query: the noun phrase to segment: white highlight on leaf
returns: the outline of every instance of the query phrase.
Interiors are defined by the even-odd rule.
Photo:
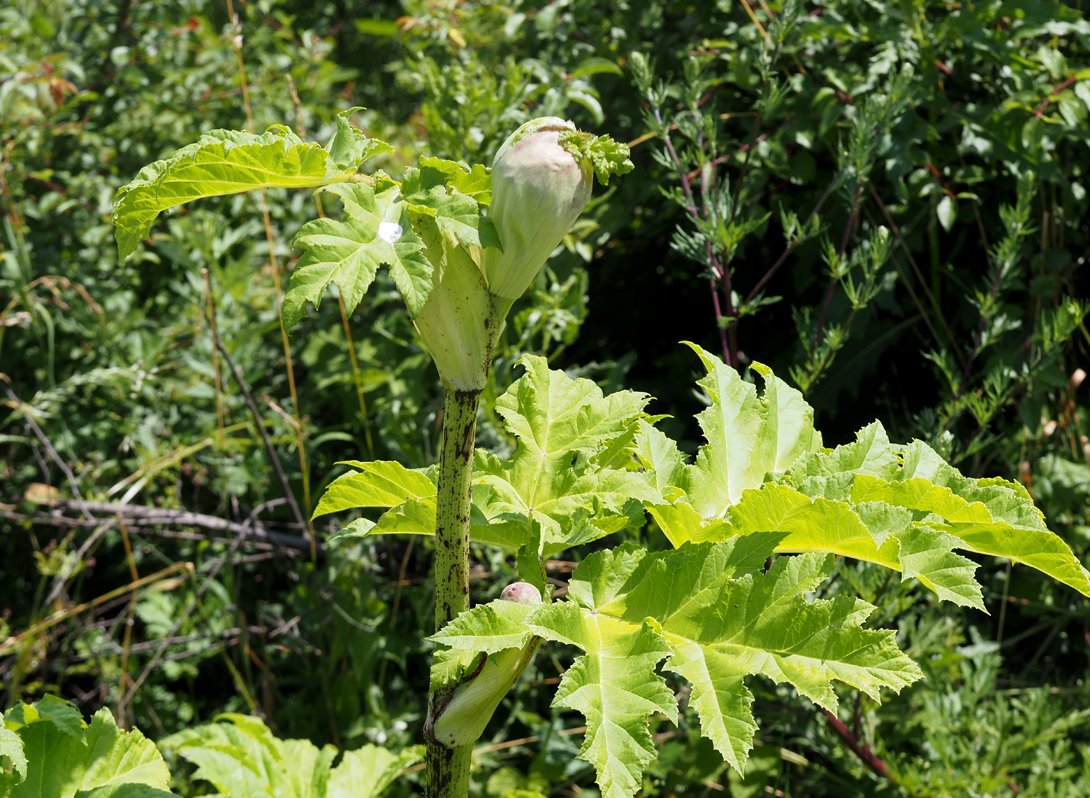
[[[401,237],[403,233],[403,229],[401,225],[393,222],[381,222],[378,227],[378,237],[390,243],[396,243]]]

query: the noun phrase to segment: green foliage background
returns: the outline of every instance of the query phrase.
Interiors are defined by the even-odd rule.
[[[160,221],[148,245],[121,266],[108,219],[113,192],[145,165],[215,127],[262,129],[279,121],[320,142],[330,136],[336,112],[360,105],[359,127],[394,144],[391,170],[424,153],[484,162],[517,123],[551,113],[632,144],[637,170],[600,195],[512,317],[485,402],[479,443],[502,454],[513,447],[492,407],[526,350],[602,383],[648,391],[672,434],[696,448],[694,362],[677,341],[695,340],[735,362],[764,361],[804,389],[831,446],[879,416],[895,439],[923,438],[968,474],[1000,473],[1021,480],[1084,563],[1090,546],[1090,445],[1088,433],[1086,283],[1090,23],[1078,3],[829,2],[820,6],[696,0],[353,3],[15,0],[0,10],[0,390],[0,663],[5,705],[51,692],[75,700],[88,716],[103,705],[156,739],[228,710],[261,714],[277,734],[350,748],[369,742],[400,748],[419,741],[427,674],[418,618],[429,617],[427,545],[384,537],[312,551],[285,498],[308,510],[342,458],[396,459],[413,468],[435,461],[438,382],[390,283],[380,283],[348,324],[328,300],[283,347],[276,286],[294,262],[287,240],[315,210],[308,195],[277,192],[203,202]],[[690,727],[660,726],[661,755],[645,794],[926,795],[1086,795],[1090,790],[1087,603],[1022,569],[981,571],[989,615],[951,609],[869,567],[843,562],[838,579],[873,604],[929,678],[879,707],[858,696],[844,696],[845,724],[885,762],[889,776],[874,773],[821,714],[792,693],[754,682],[761,733],[748,778],[740,782]],[[481,753],[481,795],[564,794],[593,785],[566,716],[549,713],[549,689],[568,662],[539,658]],[[96,506],[107,502],[197,513],[280,534],[282,546],[179,522],[163,526]],[[514,567],[480,549],[473,597],[494,598]],[[214,342],[217,336],[255,401],[253,411]],[[286,479],[280,481],[256,427],[266,432]],[[565,580],[572,563],[556,560],[551,576]],[[645,542],[663,548],[661,532],[647,528]]]

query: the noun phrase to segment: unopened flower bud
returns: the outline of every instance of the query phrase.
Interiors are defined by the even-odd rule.
[[[540,604],[542,600],[541,594],[537,587],[527,582],[521,581],[507,585],[501,592],[500,599],[525,604],[529,603]]]
[[[590,163],[575,156],[559,143],[561,134],[576,131],[571,123],[555,117],[544,117],[525,123],[510,136],[497,151],[492,168],[492,194],[490,215],[504,249],[486,248],[483,258],[484,273],[491,293],[512,302],[523,294],[552,252],[569,231],[588,201],[591,193],[593,173]]]

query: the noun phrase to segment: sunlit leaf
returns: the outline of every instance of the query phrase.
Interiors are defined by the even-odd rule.
[[[813,427],[813,412],[798,393],[775,378],[764,366],[756,367],[767,385],[763,397],[712,354],[694,347],[709,374],[700,381],[712,404],[697,416],[707,439],[693,464],[681,468],[669,441],[643,429],[638,438],[641,463],[669,475],[655,478],[661,498],[647,503],[647,508],[674,546],[760,532],[785,533],[778,553],[826,552],[870,562],[901,572],[903,578],[915,578],[943,599],[984,610],[981,590],[973,575],[977,565],[956,550],[1004,557],[1030,566],[1090,596],[1090,575],[1065,542],[1049,530],[1024,487],[1001,479],[967,479],[923,442],[893,445],[878,421],[859,430],[855,440],[830,450],[821,448],[819,435]]]
[[[345,752],[341,761],[331,772],[326,797],[331,798],[376,798],[388,788],[404,769],[420,761],[423,757],[423,746],[414,746],[395,753],[376,745],[365,745],[360,748]]]
[[[543,637],[577,646],[584,652],[564,674],[553,702],[554,708],[575,710],[586,718],[587,728],[579,757],[594,765],[603,796],[614,798],[634,795],[642,784],[642,773],[657,755],[647,719],[657,712],[676,721],[677,709],[673,694],[655,671],[657,664],[670,653],[661,639],[645,624],[632,626],[603,615],[588,613],[573,602],[561,602],[548,606],[534,615],[532,625],[534,631]]]
[[[0,723],[0,779],[4,778],[4,768],[10,768],[14,775],[14,781],[19,781],[26,777],[27,769],[27,762],[20,737],[14,731],[9,729],[4,725]],[[7,758],[6,764],[3,758]]]
[[[478,451],[475,502],[486,517],[506,520],[523,519],[527,529],[531,517],[541,524],[547,554],[593,540],[643,520],[639,502],[653,500],[657,495],[646,474],[612,465],[616,461],[629,460],[635,430],[649,396],[624,390],[607,396],[591,380],[570,378],[561,371],[550,370],[542,357],[524,357],[522,361],[527,373],[497,400],[496,408],[509,432],[519,440],[514,455],[503,459]]]
[[[193,779],[210,782],[225,798],[346,798],[350,795],[378,796],[388,787],[404,767],[418,760],[421,754],[419,746],[397,753],[370,746],[344,753],[341,763],[335,768],[330,768],[338,753],[330,744],[320,748],[305,740],[283,740],[276,737],[259,718],[227,713],[219,722],[184,730],[169,737],[161,743],[197,766]]]
[[[317,219],[302,225],[292,242],[302,253],[283,301],[282,311],[285,325],[291,327],[302,318],[307,302],[317,307],[329,284],[337,286],[349,314],[356,309],[374,279],[380,266],[388,266],[411,314],[419,313],[431,288],[433,266],[424,253],[424,243],[413,229],[407,204],[402,200],[397,187],[389,187],[377,194],[370,186],[357,183],[343,183],[325,187],[324,192],[336,194],[345,209],[341,219],[327,218]]]
[[[705,350],[692,346],[708,373],[698,381],[711,400],[711,405],[697,416],[707,442],[698,452],[695,463],[690,467],[686,490],[691,505],[705,518],[721,517],[729,506],[737,502],[745,490],[759,487],[768,473],[785,470],[801,455],[821,447],[821,436],[813,427],[813,413],[798,391],[785,384],[765,368],[761,373],[765,381],[765,394],[759,397],[754,386],[743,381],[736,371]]]
[[[340,465],[348,465],[356,469],[337,478],[326,489],[313,513],[314,518],[324,515],[350,509],[377,507],[393,507],[412,499],[426,499],[436,496],[436,485],[423,473],[411,470],[394,461],[343,461]]]
[[[586,716],[589,730],[580,756],[595,765],[604,794],[632,796],[640,785],[640,774],[653,757],[647,720],[656,711],[672,719],[676,711],[671,695],[655,672],[656,664],[666,656],[665,667],[693,683],[693,704],[706,735],[734,768],[742,769],[756,729],[745,679],[756,674],[794,686],[799,693],[832,711],[838,702],[831,685],[837,680],[879,700],[882,688],[898,691],[920,677],[920,670],[895,645],[893,632],[862,629],[873,607],[846,595],[832,600],[812,600],[807,596],[831,574],[832,557],[812,554],[778,559],[765,574],[760,570],[782,535],[758,533],[720,543],[689,545],[672,552],[650,553],[631,546],[590,555],[575,572],[569,586],[569,599],[533,613],[529,625],[540,636],[579,647],[585,652],[565,675],[553,705],[576,709]]]
[[[53,696],[34,704],[20,704],[8,711],[0,728],[0,754],[8,756],[14,767],[10,774],[0,765],[0,797],[5,798],[82,798],[92,794],[98,798],[162,798],[169,795],[170,775],[156,745],[137,730],[126,732],[119,729],[109,711],[101,708],[86,725],[75,707]]]
[[[197,199],[267,188],[313,188],[346,179],[357,170],[361,162],[387,146],[369,139],[349,126],[344,117],[339,117],[337,133],[331,143],[334,154],[317,144],[304,142],[286,126],[272,126],[263,134],[224,130],[205,133],[197,142],[143,168],[135,179],[118,190],[114,200],[113,219],[120,258],[125,258],[135,250],[161,212]]]

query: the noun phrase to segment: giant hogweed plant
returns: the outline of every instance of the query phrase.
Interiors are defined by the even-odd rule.
[[[604,796],[634,796],[656,754],[650,725],[658,716],[676,722],[681,707],[664,673],[692,686],[685,709],[729,765],[743,771],[757,729],[746,679],[758,675],[789,685],[817,705],[836,712],[835,681],[878,699],[921,678],[920,668],[898,648],[894,632],[864,626],[874,607],[851,595],[820,598],[840,556],[863,560],[915,579],[946,602],[985,609],[969,552],[1024,563],[1090,597],[1090,574],[1061,539],[1049,531],[1027,492],[1016,482],[964,477],[924,443],[892,444],[877,421],[862,428],[852,443],[826,448],[802,394],[756,363],[763,391],[696,345],[708,407],[697,416],[706,440],[690,460],[645,411],[651,397],[626,390],[606,395],[590,380],[569,378],[537,357],[524,357],[525,374],[498,399],[497,410],[517,446],[509,458],[474,449],[474,423],[492,349],[511,304],[524,291],[587,201],[593,172],[604,182],[631,167],[624,147],[554,119],[535,120],[516,131],[498,151],[491,170],[425,156],[396,179],[382,171],[361,175],[361,166],[389,148],[354,128],[343,115],[328,146],[306,143],[282,127],[260,134],[218,131],[146,169],[118,194],[114,218],[122,257],[134,250],[160,212],[197,198],[271,187],[315,188],[341,200],[341,218],[310,221],[294,237],[301,257],[283,302],[284,324],[293,325],[333,284],[350,310],[358,306],[380,265],[388,266],[447,392],[439,467],[415,471],[391,461],[345,461],[350,471],[330,483],[314,516],[378,507],[346,525],[341,535],[416,534],[435,538],[436,643],[426,724],[427,795],[467,796],[472,750],[496,708],[542,644],[573,646],[579,653],[559,683],[552,706],[582,714],[587,726],[579,756],[591,764]],[[468,585],[469,539],[511,554],[523,580],[506,587],[498,600],[470,608]],[[543,566],[554,555],[642,527],[650,516],[672,546],[655,552],[630,542],[601,548],[582,559],[564,590],[552,590]]]

